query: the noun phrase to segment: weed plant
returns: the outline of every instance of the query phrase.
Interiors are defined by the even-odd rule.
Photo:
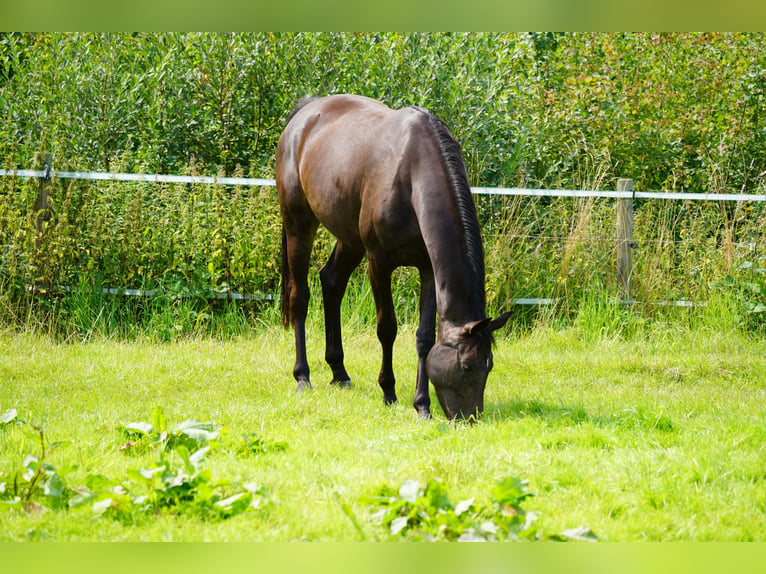
[[[605,34],[601,33],[457,34],[60,34],[1,33],[0,57],[6,64],[0,79],[0,151],[5,169],[27,168],[36,151],[50,151],[56,169],[273,177],[275,146],[286,117],[300,96],[346,92],[364,94],[396,107],[420,104],[445,120],[462,147],[471,185],[612,190],[618,177],[632,177],[635,189],[720,193],[764,193],[764,34]],[[160,339],[204,331],[222,332],[211,296],[234,292],[252,295],[277,293],[281,232],[274,188],[57,180],[53,174],[50,214],[35,213],[38,181],[4,176],[0,184],[0,323],[20,327],[35,325],[70,336],[86,336],[97,315],[105,333],[151,332]],[[658,307],[678,299],[708,305],[713,295],[727,301],[746,329],[762,330],[766,218],[762,203],[654,201],[635,201],[632,296],[650,317]],[[583,302],[596,295],[611,301],[621,296],[615,277],[615,220],[613,200],[477,197],[486,250],[488,303],[494,315],[516,298],[555,298],[558,316],[571,319]],[[417,275],[405,270],[396,276],[398,314],[408,323],[416,313]],[[100,303],[100,289],[152,290],[161,294],[155,301],[125,304],[127,312]],[[317,269],[328,256],[333,239],[321,231],[314,252]],[[242,312],[248,323],[274,318],[251,307]],[[363,269],[352,278],[352,288],[365,293]]]
[[[29,208],[35,192],[29,180],[4,178],[0,204],[4,224],[0,229],[0,321],[7,326],[38,327],[65,337],[87,338],[95,329],[103,334],[168,340],[192,334],[237,335],[258,324],[274,324],[277,314],[270,299],[278,298],[281,227],[274,188],[226,188],[222,186],[63,182],[53,182],[52,216],[39,230]],[[703,306],[714,304],[723,312],[737,316],[739,324],[749,330],[763,330],[766,313],[766,227],[754,207],[712,203],[687,205],[665,200],[640,203],[635,208],[633,267],[630,295],[648,319],[679,300]],[[488,201],[497,209],[483,225],[489,313],[496,314],[511,307],[516,298],[556,299],[557,304],[541,312],[572,319],[580,307],[599,299],[610,305],[626,297],[616,279],[615,206],[613,200],[507,198],[498,203],[495,198],[476,197],[480,207]],[[369,323],[375,315],[364,263],[351,278],[343,314],[352,324]],[[419,280],[414,269],[399,269],[393,278],[397,316],[405,323],[417,322]],[[322,228],[314,245],[312,278],[313,310],[322,304],[317,272],[328,256],[335,240]],[[248,297],[244,302],[226,301],[231,293]],[[152,293],[151,297],[126,297],[123,292]],[[593,177],[602,177],[602,167],[594,167]],[[592,179],[594,188],[604,184],[600,179]]]

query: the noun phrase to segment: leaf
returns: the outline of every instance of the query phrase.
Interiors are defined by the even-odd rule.
[[[124,426],[123,430],[128,433],[132,433],[144,435],[150,435],[154,430],[153,425],[147,422],[132,422]]]
[[[407,525],[408,521],[408,516],[401,516],[396,518],[391,522],[390,527],[391,534],[394,536],[398,535]]]
[[[45,483],[43,491],[46,496],[57,498],[61,498],[66,488],[65,484],[57,473],[53,473],[48,479]]]
[[[161,434],[167,430],[167,418],[164,413],[161,407],[155,407],[152,412],[152,424],[154,431]]]
[[[578,541],[596,542],[598,539],[596,535],[592,532],[590,528],[583,526],[566,530],[559,534],[566,539]]]
[[[36,443],[40,443],[42,439],[41,438],[41,431],[36,428],[27,428],[27,425],[22,426],[22,431],[25,436],[32,441]]]
[[[175,448],[175,452],[177,453],[184,463],[187,473],[192,474],[196,471],[195,466],[191,463],[189,449],[182,445],[180,445]]]
[[[509,476],[503,478],[493,487],[492,494],[493,499],[500,505],[506,505],[518,510],[521,502],[528,497],[533,495],[527,491],[528,482],[515,477]]]
[[[469,499],[458,502],[456,506],[454,511],[456,516],[459,516],[470,509],[474,503],[474,498]]]
[[[245,511],[250,506],[252,499],[252,495],[248,492],[241,492],[215,503],[214,506],[233,515],[239,514]]]
[[[106,498],[93,503],[92,511],[93,509],[93,514],[99,516],[103,515],[106,510],[112,506],[113,498]]]
[[[193,419],[188,419],[178,424],[173,428],[173,432],[176,434],[184,432],[187,430],[199,430],[212,431],[215,427],[214,423],[206,422],[201,422],[197,420],[192,418]]]
[[[386,516],[388,513],[388,509],[384,508],[374,513],[370,516],[370,520],[375,524],[382,525]]]
[[[98,497],[98,493],[94,492],[89,492],[87,493],[78,494],[70,498],[69,503],[70,508],[76,508],[87,504],[94,500]]]
[[[8,408],[0,417],[0,424],[6,425],[13,421],[17,418],[17,410],[14,408]]]
[[[481,527],[481,532],[486,533],[493,535],[493,536],[497,534],[497,526],[494,522],[490,521],[485,521],[481,523],[480,529]]]
[[[428,499],[428,503],[431,509],[444,510],[448,510],[452,509],[452,505],[449,500],[445,491],[444,487],[440,481],[436,480],[429,480],[424,493]]]
[[[154,477],[156,475],[166,470],[166,466],[160,466],[152,468],[139,468],[138,473],[145,481],[151,481]]]
[[[23,464],[24,468],[31,469],[36,471],[38,467],[38,458],[34,455],[27,455],[24,460],[22,464]]]
[[[189,460],[192,465],[197,469],[201,466],[203,459],[204,455],[210,450],[210,446],[206,446],[199,449],[189,456]]]
[[[193,440],[199,443],[203,443],[211,441],[217,438],[219,431],[211,432],[207,430],[198,428],[186,428],[179,432],[184,435]]]
[[[418,480],[414,479],[410,479],[405,481],[402,485],[399,490],[399,494],[400,498],[404,500],[413,504],[416,504],[417,502],[418,495],[420,491],[420,485]]]
[[[238,493],[222,500],[215,502],[214,506],[224,509],[230,508],[236,501],[240,499],[248,493]]]

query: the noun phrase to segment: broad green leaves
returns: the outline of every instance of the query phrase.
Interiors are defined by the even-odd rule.
[[[287,115],[299,97],[351,91],[379,99],[394,107],[421,105],[443,118],[461,145],[472,185],[580,189],[613,189],[616,177],[631,177],[637,190],[763,193],[766,144],[766,38],[763,34],[619,33],[439,34],[316,34],[11,34],[0,34],[0,154],[10,169],[28,167],[35,151],[52,151],[57,169],[273,176],[275,148]],[[0,198],[0,277],[3,297],[23,307],[31,285],[76,287],[78,293],[65,301],[45,299],[41,315],[58,317],[67,333],[87,334],[99,320],[109,330],[116,322],[133,334],[136,315],[104,320],[101,287],[152,290],[159,294],[158,312],[136,312],[152,316],[142,328],[164,341],[209,329],[216,307],[205,298],[226,292],[275,293],[279,285],[279,216],[274,189],[240,190],[216,186],[56,182],[51,197],[53,217],[40,237],[28,218],[38,183],[2,178]],[[571,308],[596,284],[607,292],[613,285],[613,216],[610,202],[592,217],[571,207],[575,202],[484,197],[477,203],[487,251],[487,298],[490,306],[505,307],[511,298],[566,296]],[[633,282],[642,300],[705,299],[709,282],[729,272],[732,262],[720,233],[722,209],[714,203],[698,209],[679,203],[666,214],[648,204],[636,205],[636,238],[642,242]],[[746,239],[763,246],[762,205],[730,224],[734,246]],[[320,232],[315,253],[325,259],[334,243]],[[748,318],[765,313],[762,302],[747,308]],[[416,296],[401,302],[414,310]],[[27,313],[10,310],[8,317],[23,317]],[[406,282],[414,293],[417,279]]]
[[[731,273],[726,275],[722,278],[711,283],[711,289],[734,299],[734,310],[741,310],[741,315],[738,319],[740,326],[751,329],[761,329],[766,328],[766,254],[758,257],[755,261],[747,260],[740,263]]]
[[[167,418],[160,406],[152,410],[152,422],[131,422],[120,427],[129,440],[117,449],[136,454],[154,452],[159,457],[153,464],[129,467],[121,478],[109,477],[99,473],[90,474],[76,487],[66,477],[79,469],[73,465],[55,466],[45,459],[48,448],[43,428],[20,420],[15,408],[9,408],[0,415],[0,424],[7,425],[16,422],[25,426],[24,433],[39,445],[40,454],[27,454],[18,470],[0,475],[0,512],[15,511],[31,512],[88,508],[95,517],[106,516],[121,520],[131,520],[160,513],[186,514],[203,518],[229,518],[250,510],[259,510],[270,504],[270,498],[263,485],[231,481],[215,477],[206,464],[206,457],[213,446],[219,446],[226,429],[220,425],[191,418],[169,427]],[[286,443],[266,439],[247,432],[238,452],[245,454],[283,450],[287,447]]]
[[[226,432],[225,428],[210,422],[201,422],[195,419],[187,419],[169,429],[166,416],[160,407],[155,407],[152,412],[152,422],[131,422],[122,426],[123,431],[129,440],[121,446],[121,450],[136,449],[140,451],[152,444],[159,444],[165,449],[171,449],[179,447],[190,448],[215,441],[221,434]]]
[[[463,500],[453,505],[442,483],[435,479],[430,479],[424,484],[414,479],[404,481],[398,491],[398,496],[383,496],[364,499],[367,503],[381,508],[371,516],[373,522],[385,528],[391,540],[454,541],[563,540],[581,540],[596,541],[596,537],[588,528],[582,527],[565,531],[555,535],[547,535],[540,533],[535,523],[537,518],[534,513],[524,511],[521,503],[533,495],[529,492],[527,483],[517,477],[509,476],[501,479],[493,486],[489,503],[479,503],[475,497]]]

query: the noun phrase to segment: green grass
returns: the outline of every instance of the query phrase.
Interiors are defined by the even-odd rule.
[[[226,340],[189,338],[167,343],[118,340],[95,336],[83,343],[58,343],[43,334],[0,332],[0,413],[14,406],[20,417],[44,426],[51,464],[78,466],[65,480],[73,488],[95,474],[124,479],[128,468],[149,465],[159,459],[157,448],[133,455],[117,449],[126,442],[120,424],[150,420],[153,407],[161,405],[171,425],[192,417],[226,426],[227,433],[205,458],[214,480],[254,482],[268,490],[270,505],[223,520],[208,520],[185,514],[164,513],[119,520],[105,516],[91,519],[91,508],[0,512],[0,540],[326,540],[387,539],[387,532],[369,520],[374,510],[363,499],[398,487],[407,479],[441,479],[452,501],[487,498],[497,480],[509,474],[527,480],[534,495],[523,506],[539,515],[538,526],[548,534],[586,525],[603,541],[668,540],[766,540],[766,341],[709,329],[666,326],[638,328],[627,340],[614,330],[586,337],[576,327],[555,329],[542,325],[526,333],[499,338],[487,390],[485,418],[475,426],[447,424],[433,395],[434,420],[420,422],[411,404],[415,378],[414,328],[402,327],[394,352],[400,404],[386,408],[376,382],[380,350],[372,329],[359,326],[346,335],[347,366],[356,386],[349,391],[328,386],[330,370],[323,364],[322,324],[312,324],[309,331],[309,351],[315,390],[296,396],[291,375],[293,359],[292,334],[274,327]],[[39,445],[17,424],[0,426],[0,475],[20,469],[27,454],[39,454]],[[287,449],[247,455],[239,451],[242,433],[287,443]],[[342,507],[347,504],[363,530],[361,535]]]

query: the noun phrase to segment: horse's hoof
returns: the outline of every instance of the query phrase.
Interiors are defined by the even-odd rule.
[[[430,420],[433,418],[431,414],[429,409],[418,409],[419,419],[422,420]]]
[[[349,380],[345,380],[341,381],[333,379],[330,384],[336,386],[340,388],[352,388],[352,382]]]
[[[297,393],[301,393],[305,391],[312,390],[312,386],[310,382],[307,380],[300,380],[297,385],[296,392]]]

